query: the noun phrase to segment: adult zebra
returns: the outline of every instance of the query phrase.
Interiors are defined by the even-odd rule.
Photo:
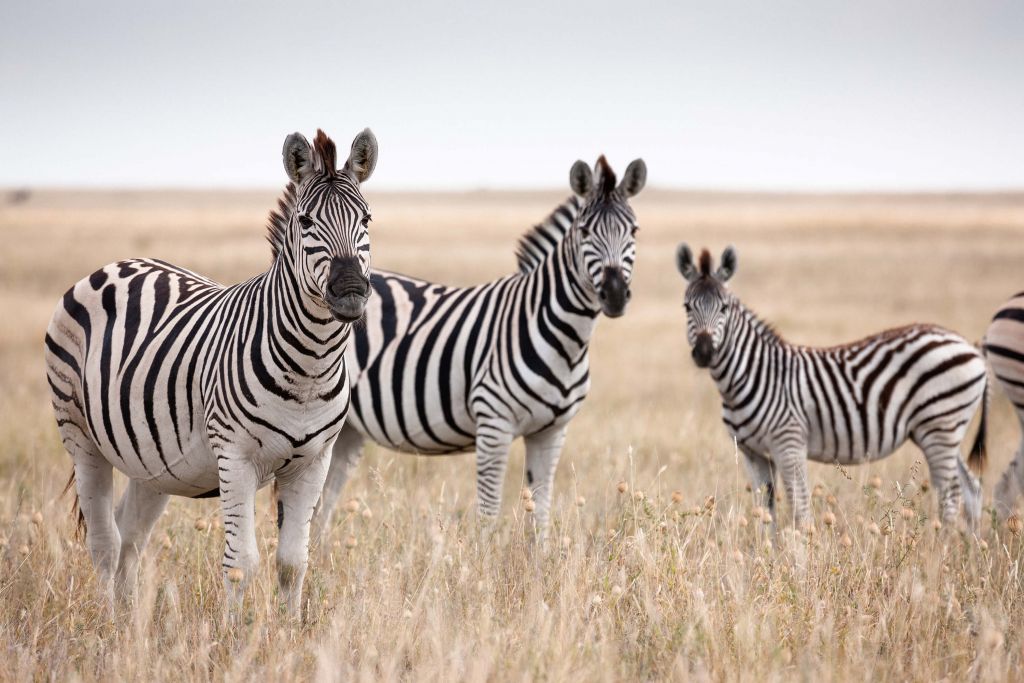
[[[1019,423],[1024,429],[1024,291],[1015,295],[1001,307],[992,320],[985,335],[984,348],[989,364],[1015,409]],[[1017,500],[1024,491],[1024,439],[1022,439],[1014,458],[1002,475],[995,489],[995,499],[997,514],[1002,518],[1012,513]]]
[[[108,265],[68,289],[52,317],[45,340],[48,377],[61,438],[74,463],[72,475],[91,558],[108,593],[132,595],[138,557],[169,496],[220,497],[226,534],[223,568],[230,605],[237,606],[258,559],[254,525],[254,500],[257,489],[274,479],[278,483],[278,580],[289,610],[298,614],[307,561],[310,520],[327,472],[331,448],[345,420],[350,402],[348,373],[344,359],[353,323],[362,316],[368,296],[370,214],[359,187],[373,172],[377,156],[377,141],[367,128],[355,138],[346,164],[337,171],[335,144],[320,130],[312,146],[298,132],[286,138],[282,157],[290,182],[268,227],[274,257],[268,272],[228,288],[194,273],[157,260],[133,259]],[[129,477],[128,488],[112,515],[113,466]]]
[[[336,443],[318,521],[322,529],[347,478],[358,461],[366,436],[385,447],[418,454],[449,454],[476,448],[478,510],[485,516],[497,515],[511,441],[524,435],[526,447],[526,475],[534,497],[537,526],[543,530],[548,520],[552,484],[567,424],[579,409],[590,387],[588,346],[599,314],[622,316],[629,300],[635,253],[636,219],[628,201],[642,189],[647,175],[642,159],[631,162],[620,184],[604,157],[599,158],[593,173],[586,163],[577,160],[569,174],[574,194],[544,222],[522,238],[517,254],[520,272],[486,284],[466,288],[448,287],[397,274],[374,271],[370,279],[375,295],[367,306],[366,323],[358,329],[348,360],[359,372],[354,379],[352,416]]]
[[[711,256],[705,249],[695,265],[690,247],[681,243],[677,253],[678,270],[689,283],[684,297],[688,338],[697,367],[708,367],[723,399],[723,420],[743,453],[752,483],[774,517],[774,471],[779,468],[797,526],[811,524],[806,459],[850,465],[885,458],[909,438],[923,450],[939,500],[943,521],[951,521],[961,506],[961,483],[966,499],[963,511],[972,527],[976,524],[981,512],[981,487],[960,458],[960,445],[979,403],[983,405],[980,428],[970,455],[970,464],[980,469],[984,460],[986,369],[981,353],[960,336],[935,326],[918,324],[892,330],[849,344],[828,348],[810,348],[787,343],[738,300],[724,285],[737,270],[737,254],[731,246],[724,251],[718,270],[713,270]]]

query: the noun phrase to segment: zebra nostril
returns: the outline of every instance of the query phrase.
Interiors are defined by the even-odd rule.
[[[598,293],[599,297],[600,300],[603,301],[607,299],[607,295],[603,288],[601,288]]]
[[[631,290],[627,290],[625,294],[625,297],[627,301],[631,300],[631,296],[632,296]]]

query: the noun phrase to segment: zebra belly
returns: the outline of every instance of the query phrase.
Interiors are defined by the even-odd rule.
[[[474,449],[476,426],[465,411],[461,411],[455,424],[461,432],[454,430],[440,409],[428,417],[426,424],[422,423],[417,416],[402,420],[392,419],[377,420],[371,411],[368,415],[358,397],[359,391],[353,393],[353,402],[347,425],[357,430],[367,438],[384,447],[394,450],[415,454],[447,454],[463,452]]]

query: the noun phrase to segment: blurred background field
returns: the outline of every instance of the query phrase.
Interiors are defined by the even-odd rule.
[[[689,360],[674,249],[681,239],[717,254],[731,242],[740,254],[733,290],[791,341],[829,346],[910,321],[934,322],[979,340],[998,305],[1024,287],[1024,194],[812,195],[673,192],[650,189],[633,201],[640,225],[633,303],[622,319],[600,321],[592,347],[592,394],[571,427],[557,478],[550,548],[542,551],[525,544],[520,445],[513,452],[501,525],[493,538],[480,538],[475,527],[472,455],[422,459],[371,448],[342,498],[350,502],[313,558],[305,623],[290,623],[276,611],[271,561],[275,531],[266,491],[259,498],[264,563],[244,627],[226,631],[219,623],[221,534],[216,501],[173,500],[147,550],[139,609],[109,623],[91,591],[92,570],[67,514],[71,500],[59,497],[70,467],[53,423],[42,360],[42,335],[56,301],[72,283],[107,262],[130,256],[156,256],[230,284],[259,272],[271,258],[262,227],[277,194],[272,191],[37,191],[15,202],[0,194],[0,645],[8,660],[0,678],[280,678],[525,680],[655,678],[965,679],[996,680],[1020,676],[1024,654],[1019,539],[987,520],[977,538],[931,527],[937,510],[931,493],[909,484],[927,479],[921,455],[910,446],[880,464],[845,470],[811,464],[818,532],[809,539],[785,531],[768,548],[720,415],[714,385]],[[371,188],[373,265],[447,283],[470,284],[510,273],[517,236],[566,198],[564,192],[374,193]],[[985,500],[1021,438],[1012,411],[996,392]]]

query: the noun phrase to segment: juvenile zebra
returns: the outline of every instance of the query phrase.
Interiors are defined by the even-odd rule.
[[[725,284],[737,270],[737,254],[733,247],[726,248],[716,271],[708,250],[703,250],[696,264],[689,246],[679,245],[676,266],[688,283],[683,304],[687,315],[687,335],[697,367],[709,368],[723,401],[723,421],[743,454],[752,484],[775,519],[774,473],[779,469],[797,527],[811,525],[806,459],[850,465],[885,458],[909,438],[923,451],[938,498],[943,520],[949,522],[958,514],[963,494],[965,515],[973,528],[980,516],[981,499],[980,485],[960,457],[960,446],[979,403],[983,406],[979,432],[970,454],[970,464],[980,469],[984,460],[986,365],[979,351],[961,337],[937,326],[918,324],[883,332],[856,342],[829,348],[813,348],[789,344],[741,303]]]
[[[355,138],[346,164],[337,171],[335,144],[320,130],[312,146],[298,132],[285,139],[283,163],[290,182],[269,222],[273,259],[268,271],[240,284],[225,287],[187,270],[153,259],[133,259],[107,265],[70,288],[56,308],[45,338],[45,355],[52,400],[62,440],[73,461],[72,478],[91,556],[105,590],[130,598],[134,588],[138,557],[170,495],[198,498],[220,496],[225,532],[223,571],[229,607],[237,607],[258,561],[254,514],[255,491],[272,480],[277,480],[279,540],[277,559],[279,587],[291,613],[298,614],[307,558],[310,520],[327,472],[332,446],[346,418],[350,401],[345,355],[353,323],[362,316],[369,292],[369,210],[359,187],[372,173],[377,157],[377,142],[368,128]],[[114,512],[112,468],[128,476],[128,487]]]
[[[1014,408],[1019,422],[1024,429],[1024,291],[1015,295],[998,310],[990,324],[985,335],[984,347],[988,362]],[[997,514],[1004,518],[1013,512],[1017,500],[1024,491],[1024,437],[1015,455],[995,488],[995,499]]]
[[[526,443],[526,479],[533,493],[537,525],[542,531],[547,524],[553,480],[568,423],[579,410],[590,386],[589,344],[600,312],[612,318],[623,314],[629,300],[635,253],[636,219],[628,201],[644,187],[647,168],[639,158],[629,165],[620,184],[603,156],[593,171],[581,160],[570,169],[570,185],[575,194],[542,223],[522,238],[517,254],[520,272],[486,284],[463,288],[440,285],[397,274],[374,271],[370,281],[375,294],[367,308],[364,326],[359,327],[348,358],[355,371],[352,415],[338,440],[318,516],[322,528],[368,437],[384,447],[418,454],[450,454],[475,448],[478,512],[491,517],[497,515],[511,442],[522,435]]]

